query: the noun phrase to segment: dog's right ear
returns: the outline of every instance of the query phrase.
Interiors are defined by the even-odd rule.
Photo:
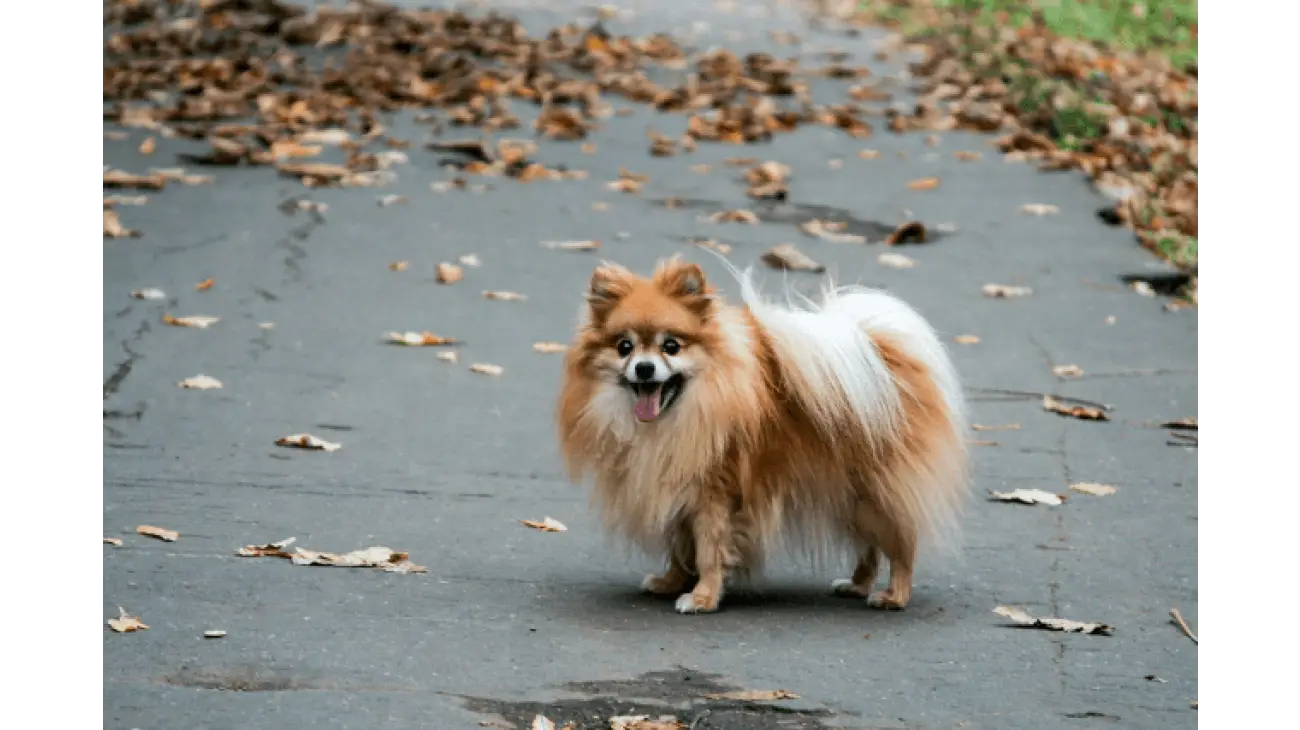
[[[603,320],[622,298],[631,292],[633,275],[631,271],[617,264],[602,262],[594,272],[590,282],[587,298],[593,321]]]

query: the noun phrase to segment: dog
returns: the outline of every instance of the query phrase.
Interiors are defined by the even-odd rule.
[[[946,542],[956,535],[969,493],[964,402],[959,379],[943,344],[922,315],[886,292],[862,287],[826,288],[820,304],[782,306],[761,299],[749,273],[731,269],[740,285],[742,305],[728,305],[706,280],[703,269],[676,256],[660,263],[648,279],[616,264],[600,263],[590,280],[580,324],[566,356],[557,411],[558,435],[566,468],[575,480],[593,479],[595,501],[608,528],[650,553],[666,556],[666,571],[646,577],[641,588],[656,595],[677,595],[676,610],[684,614],[717,611],[728,575],[752,576],[775,546],[801,546],[806,553],[852,548],[857,563],[851,577],[833,581],[833,594],[864,599],[872,608],[901,610],[909,603],[915,559],[923,540]],[[888,559],[889,577],[885,590],[873,591],[882,557]]]

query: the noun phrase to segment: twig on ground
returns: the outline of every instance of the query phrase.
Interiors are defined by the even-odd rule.
[[[1199,645],[1197,637],[1189,627],[1181,615],[1177,608],[1170,609],[1171,622],[1176,624],[1183,632],[1186,636],[1192,640],[1195,644]]]
[[[1034,398],[1038,399],[1049,397],[1061,402],[1098,408],[1107,411],[1114,410],[1114,406],[1090,400],[1070,397],[1052,393],[994,388],[968,387],[968,391],[1015,396],[1021,398]]]

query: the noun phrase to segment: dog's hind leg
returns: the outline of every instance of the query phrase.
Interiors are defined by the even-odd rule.
[[[681,593],[691,586],[695,579],[691,568],[695,559],[694,539],[689,526],[678,526],[675,530],[670,544],[667,570],[662,575],[648,574],[642,582],[642,590],[657,595],[675,595]]]
[[[835,596],[858,598],[866,598],[870,595],[878,574],[881,555],[881,550],[874,545],[864,544],[860,547],[857,564],[851,578],[840,578],[832,582],[831,591]]]

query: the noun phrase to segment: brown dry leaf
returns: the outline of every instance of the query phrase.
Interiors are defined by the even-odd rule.
[[[112,238],[137,237],[141,235],[139,231],[127,228],[121,224],[117,211],[106,209],[103,212],[103,228],[104,236]]]
[[[585,154],[594,154],[597,152],[597,148],[596,144],[592,143],[585,143],[580,147],[581,152]]]
[[[208,278],[201,282],[196,285],[195,288],[196,291],[206,291],[211,289],[215,282],[214,278]]]
[[[210,376],[200,374],[177,382],[177,386],[184,389],[197,389],[201,390],[214,389],[220,389],[224,385],[218,380]]]
[[[867,160],[872,160],[877,159],[880,155],[880,151],[873,149],[864,149],[858,151],[857,156],[862,159]]]
[[[460,266],[446,262],[441,262],[436,267],[436,279],[438,283],[445,284],[451,284],[460,281],[463,277],[463,271]]]
[[[215,317],[203,315],[197,315],[177,317],[168,314],[164,314],[162,320],[164,324],[175,326],[205,329],[214,324],[220,321],[220,317]]]
[[[519,520],[523,525],[547,532],[564,532],[568,529],[564,524],[548,516],[541,521],[531,520]]]
[[[899,226],[884,239],[885,245],[923,244],[927,241],[927,232],[925,226],[917,221],[910,221]]]
[[[1038,489],[1016,489],[1010,492],[1003,492],[989,491],[989,501],[1007,502],[1031,505],[1040,504],[1055,506],[1062,504],[1066,500],[1064,496]]]
[[[620,179],[606,183],[606,188],[625,193],[634,193],[639,191],[643,184],[641,181],[629,178],[620,178]]]
[[[276,169],[281,173],[288,176],[298,177],[303,184],[312,187],[333,184],[342,182],[346,179],[361,175],[364,173],[353,173],[347,166],[331,163],[309,162],[305,163],[291,162],[282,162],[276,165]]]
[[[508,291],[494,291],[484,290],[481,295],[487,299],[492,300],[514,302],[520,302],[527,301],[528,297],[519,293]]]
[[[976,161],[982,159],[982,153],[977,151],[964,151],[957,151],[953,153],[954,158],[959,161],[968,162]]]
[[[762,255],[763,262],[774,268],[797,271],[805,271],[820,273],[825,271],[825,267],[802,252],[794,244],[787,243],[776,246]]]
[[[582,118],[578,111],[567,107],[551,107],[542,109],[534,123],[534,128],[542,135],[553,140],[566,141],[576,141],[586,137],[589,126]]]
[[[326,441],[310,434],[302,433],[279,438],[274,442],[277,446],[315,451],[333,452],[341,449],[342,444]]]
[[[119,607],[119,617],[107,619],[107,623],[110,628],[116,632],[125,633],[150,629],[138,617],[129,615],[123,608]]]
[[[390,194],[382,196],[377,199],[377,205],[380,207],[388,207],[393,205],[407,203],[410,199],[403,195]]]
[[[142,535],[151,537],[168,542],[175,542],[180,536],[178,532],[164,528],[150,525],[141,525],[136,528],[136,533]]]
[[[536,352],[544,354],[559,354],[567,352],[568,346],[562,343],[549,341],[542,341],[533,344],[532,349]]]
[[[1101,408],[1080,405],[1072,406],[1065,405],[1050,396],[1043,396],[1043,409],[1062,415],[1077,418],[1083,420],[1110,421],[1109,417]]]
[[[440,351],[435,354],[435,357],[439,360],[452,363],[457,363],[459,359],[459,354],[455,351]]]
[[[138,149],[139,153],[143,155],[150,155],[156,150],[156,142],[154,137],[150,136],[145,139],[140,145]]]
[[[115,547],[119,547],[123,545],[123,541],[119,538],[109,537],[103,537],[103,544],[107,544],[112,545]]]
[[[940,184],[940,179],[936,177],[928,177],[915,180],[907,183],[907,188],[916,191],[927,191],[936,189]]]
[[[687,726],[683,723],[678,721],[674,716],[666,715],[653,718],[647,715],[639,715],[615,716],[609,718],[610,730],[682,730]]]
[[[1181,419],[1163,422],[1159,425],[1163,428],[1181,430],[1198,430],[1198,422],[1196,417],[1186,417]]]
[[[226,637],[227,632],[223,630],[205,630],[202,635],[204,639],[214,639]]]
[[[166,186],[167,178],[159,174],[137,175],[121,170],[111,169],[103,172],[103,186],[111,188],[134,188],[156,190],[161,190]]]
[[[405,271],[409,265],[408,261],[403,260],[389,263],[388,267],[391,271],[398,272]]]
[[[1067,378],[1076,378],[1084,376],[1084,371],[1077,365],[1070,364],[1066,365],[1059,365],[1052,367],[1052,373],[1058,377]]]
[[[1032,289],[1028,287],[1015,286],[995,284],[987,284],[982,287],[982,291],[984,295],[992,298],[1015,298],[1027,296],[1032,294]]]
[[[730,253],[732,249],[730,245],[722,243],[714,239],[694,238],[689,238],[688,241],[693,244],[700,247],[717,251],[724,255]]]
[[[609,204],[602,201],[596,201],[591,204],[590,208],[594,211],[604,211],[609,209]]]
[[[454,345],[459,343],[456,339],[437,335],[428,331],[418,332],[409,331],[405,332],[386,332],[385,339],[387,343],[414,347]]]
[[[478,256],[474,254],[468,254],[458,257],[458,263],[467,268],[477,268],[481,267],[482,263]]]
[[[263,545],[251,545],[240,548],[235,555],[243,557],[272,557],[291,558],[293,555],[285,550],[296,541],[296,537],[290,537],[285,539]]]
[[[1069,486],[1071,490],[1095,496],[1108,496],[1117,492],[1117,488],[1113,486],[1094,483],[1076,483]]]
[[[1080,633],[1093,635],[1110,636],[1114,633],[1114,627],[1101,623],[1082,622],[1073,620],[1057,618],[1040,618],[1032,616],[1020,608],[1005,606],[998,606],[992,612],[1011,621],[1016,625],[1069,633]]]
[[[306,131],[298,135],[296,142],[301,145],[317,145],[340,146],[344,145],[350,141],[350,135],[347,130],[339,128],[317,129]]]
[[[999,442],[994,441],[990,440],[979,440],[969,439],[965,442],[969,445],[974,446],[1000,446]]]
[[[733,210],[719,211],[714,213],[709,216],[710,221],[719,223],[736,222],[750,224],[756,224],[761,221],[756,214],[750,211],[742,209],[735,209]]]
[[[549,241],[541,243],[544,247],[558,250],[579,251],[590,251],[598,249],[601,245],[600,241],[594,240],[578,240],[576,241]]]
[[[981,338],[975,335],[965,334],[954,336],[953,341],[958,344],[980,344]]]
[[[843,233],[847,225],[845,222],[836,222],[813,219],[799,224],[800,229],[807,235],[834,243],[840,243],[859,244],[867,242],[866,236]]]
[[[1020,430],[1022,426],[1018,423],[1011,423],[1013,424],[995,425],[972,424],[971,429],[975,431],[1005,431]]]
[[[119,205],[140,206],[145,205],[148,201],[148,197],[144,195],[128,196],[114,194],[103,198],[103,208],[111,208]]]
[[[147,288],[140,290],[135,290],[130,293],[131,298],[146,300],[161,300],[166,298],[165,292],[156,288]]]
[[[504,367],[493,364],[477,363],[471,365],[470,370],[476,373],[491,376],[501,376],[504,372]]]
[[[292,563],[300,566],[353,567],[377,567],[385,572],[408,573],[424,573],[428,570],[423,566],[416,565],[410,562],[408,553],[394,551],[387,547],[375,546],[340,554],[311,550],[300,547],[296,548],[296,552],[289,556]]]
[[[770,701],[790,699],[800,699],[799,695],[783,689],[773,690],[742,690],[704,695],[707,699],[722,700],[763,701]]]
[[[276,160],[299,157],[312,157],[321,153],[322,149],[321,145],[306,145],[298,141],[285,139],[276,141],[271,144],[269,151],[271,157]]]
[[[1021,206],[1020,211],[1027,214],[1039,216],[1053,215],[1059,213],[1060,209],[1054,205],[1047,204],[1029,203]]]
[[[711,165],[702,163],[690,166],[690,170],[698,174],[706,174],[712,170]]]
[[[887,252],[879,255],[877,260],[879,264],[893,268],[904,269],[909,269],[915,267],[915,261],[908,257],[897,253]]]

